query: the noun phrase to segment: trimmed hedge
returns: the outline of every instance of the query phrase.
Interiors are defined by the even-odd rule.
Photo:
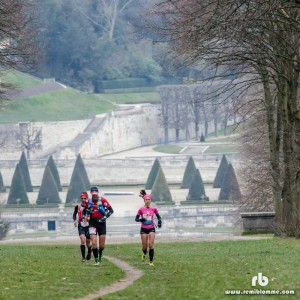
[[[46,166],[44,172],[41,185],[39,191],[38,196],[36,202],[39,205],[54,203],[61,203],[61,201],[58,190],[56,182],[52,173],[49,167],[50,166]]]
[[[80,175],[82,179],[84,185],[84,189],[81,191],[86,191],[90,189],[91,186],[89,178],[87,174],[87,172],[84,163],[80,154],[80,152],[77,156],[77,157],[73,171],[70,182],[70,184],[72,184],[73,178],[74,175],[75,177],[75,173],[78,172]]]
[[[158,158],[156,158],[153,164],[149,174],[145,185],[145,189],[152,189],[154,183],[158,173],[158,172],[161,167]]]
[[[3,179],[1,172],[0,170],[0,193],[5,193],[6,192],[6,188],[4,184]]]
[[[153,199],[154,202],[158,204],[166,204],[171,205],[176,203],[172,200],[172,196],[164,174],[162,168],[159,168],[155,181],[152,188],[151,195]]]
[[[23,176],[26,189],[27,192],[33,192],[33,189],[29,172],[29,170],[26,157],[24,151],[23,151],[20,158],[19,163],[20,168]]]
[[[52,156],[51,154],[49,158],[50,159],[48,159],[46,167],[48,166],[50,169],[55,180],[58,190],[58,191],[62,191],[62,187],[61,185],[60,178],[56,165]]]
[[[181,185],[181,189],[187,189],[190,187],[194,174],[195,173],[197,169],[195,165],[195,163],[192,157],[190,157],[188,161],[187,166],[186,166],[183,178]]]
[[[79,169],[74,169],[74,170],[70,184],[68,188],[66,199],[66,204],[74,202],[77,203],[81,193],[86,191],[89,189],[87,189],[80,172]]]
[[[152,80],[148,78],[125,78],[123,79],[107,80],[97,81],[94,83],[95,89],[95,93],[100,93],[106,90],[113,89],[135,88],[144,87],[154,87],[158,85],[167,84],[178,84],[182,83],[182,79],[180,78],[171,78],[169,79],[165,78],[161,78],[161,80]]]
[[[218,169],[213,183],[213,188],[221,188],[221,187],[223,180],[225,174],[228,166],[228,162],[225,155],[223,155]]]
[[[231,200],[236,201],[240,199],[242,195],[239,186],[232,164],[229,164],[225,173],[220,192],[218,200]]]
[[[203,201],[204,200],[209,200],[205,193],[205,189],[201,175],[199,170],[197,169],[194,174],[189,190],[186,200],[190,201],[197,200]]]
[[[7,204],[29,204],[29,201],[27,193],[23,175],[19,164],[17,164],[14,173],[9,194]]]

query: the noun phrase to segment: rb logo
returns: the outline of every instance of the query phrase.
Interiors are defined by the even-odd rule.
[[[258,276],[254,276],[252,279],[252,286],[256,286],[256,282],[261,286],[267,286],[268,284],[268,277],[262,275],[262,273],[258,273]]]

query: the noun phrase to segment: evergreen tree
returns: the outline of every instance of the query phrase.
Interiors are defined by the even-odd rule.
[[[240,199],[241,197],[241,193],[237,179],[232,165],[230,162],[225,173],[221,188],[218,200],[231,200],[236,201]]]
[[[183,178],[181,185],[181,188],[184,189],[188,189],[190,186],[192,179],[197,168],[196,169],[195,163],[192,157],[190,157],[188,161],[187,166],[186,166]]]
[[[46,204],[61,203],[61,202],[57,186],[53,175],[49,167],[50,166],[46,166],[44,172],[41,185],[39,191],[38,196],[36,202],[38,204]]]
[[[162,204],[170,204],[168,205],[174,204],[171,193],[170,192],[165,176],[161,167],[160,167],[158,171],[157,176],[153,184],[151,195],[153,199],[154,202]]]
[[[1,172],[0,170],[0,193],[5,193],[6,192],[6,188],[4,184],[3,179]]]
[[[12,180],[12,181],[8,198],[7,204],[29,204],[29,200],[27,194],[26,188],[23,175],[19,164],[17,164],[15,170]]]
[[[28,166],[26,157],[24,151],[23,151],[20,158],[19,163],[20,168],[23,176],[26,189],[27,192],[32,192],[33,190],[30,176]]]
[[[205,142],[205,138],[203,133],[202,133],[200,138],[200,142]]]
[[[145,185],[145,189],[152,189],[154,183],[157,176],[159,170],[161,166],[160,165],[158,158],[156,158],[153,164],[149,174]]]
[[[189,192],[187,198],[188,201],[195,200],[208,200],[207,196],[206,198],[205,190],[202,178],[199,170],[197,169],[195,172],[190,185]]]
[[[224,156],[223,154],[222,159],[216,174],[213,185],[213,188],[220,188],[222,184],[224,176],[226,172],[228,166],[228,162],[225,155]]]
[[[73,178],[77,172],[81,176],[83,184],[84,184],[84,189],[81,191],[85,191],[90,189],[91,185],[86,171],[85,166],[80,154],[78,154],[72,174],[70,182],[71,183],[74,181]],[[77,196],[78,198],[78,195]]]
[[[74,171],[68,190],[66,198],[66,203],[72,203],[73,201],[77,202],[78,199],[80,194],[83,192],[88,190],[85,185],[83,181],[82,177],[78,169],[74,169]]]
[[[62,188],[59,175],[56,165],[52,156],[51,154],[49,158],[50,159],[48,159],[46,167],[48,166],[50,169],[55,180],[58,190],[58,191],[62,191]]]

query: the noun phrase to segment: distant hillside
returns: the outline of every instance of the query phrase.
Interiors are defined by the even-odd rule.
[[[0,113],[0,123],[13,123],[29,121],[58,121],[73,120],[91,118],[95,115],[107,112],[115,109],[117,104],[152,102],[159,101],[159,97],[157,93],[153,92],[148,93],[108,94],[92,94],[84,93],[72,88],[63,86],[58,83],[41,80],[32,76],[22,73],[14,71],[6,75],[3,81],[11,83],[15,85],[16,89],[11,95],[12,100],[6,106],[1,108]]]

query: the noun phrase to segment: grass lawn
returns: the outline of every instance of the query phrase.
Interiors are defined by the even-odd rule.
[[[238,135],[226,135],[228,136],[223,136],[208,138],[205,140],[204,144],[207,143],[211,144],[212,143],[232,143],[239,142],[240,138],[240,136]]]
[[[54,91],[34,96],[27,98],[12,100],[9,105],[5,110],[2,107],[2,112],[0,118],[0,123],[9,122],[32,121],[60,121],[92,118],[94,115],[104,113],[115,108],[113,104],[100,97],[101,95],[80,93],[73,89],[67,88],[68,89]]]
[[[0,115],[0,122],[5,123],[27,121],[61,121],[81,119],[92,118],[94,115],[108,112],[108,111],[116,109],[116,104],[139,103],[153,101],[157,98],[156,93],[128,94],[93,94],[81,93],[71,88],[49,92],[26,98],[11,100],[5,108],[1,108]]]
[[[159,103],[160,101],[160,97],[158,93],[154,92],[150,92],[146,93],[137,93],[117,94],[101,94],[102,97],[111,101],[117,104],[128,104],[145,103],[149,102],[154,103]]]
[[[180,153],[180,151],[184,148],[176,145],[160,145],[155,147],[154,146],[153,150],[159,152],[165,153],[176,154]]]
[[[81,297],[90,293],[95,292],[100,288],[124,277],[123,271],[106,260],[99,269],[93,266],[93,260],[82,264],[79,246],[61,245],[13,245],[0,245],[0,255],[1,267],[0,272],[1,276],[0,291],[0,299],[13,300],[17,299],[24,300],[30,299],[49,300],[69,299],[75,297]]]
[[[8,71],[3,74],[3,80],[4,82],[12,84],[16,86],[16,88],[21,88],[32,87],[38,85],[42,83],[42,80],[28,74],[23,73],[18,71]]]
[[[228,153],[239,152],[240,150],[240,146],[237,144],[233,144],[235,145],[210,145],[204,152],[204,154],[224,154]]]
[[[125,299],[206,299],[249,299],[250,297],[231,295],[225,295],[226,290],[295,290],[296,294],[300,292],[299,270],[300,252],[300,241],[293,239],[284,239],[271,238],[263,240],[225,241],[213,242],[155,243],[155,270],[150,270],[148,264],[140,261],[141,252],[139,243],[133,244],[108,245],[104,254],[124,260],[133,266],[144,271],[144,275],[131,286],[125,290],[108,295],[101,298],[106,300]],[[68,299],[74,297],[82,297],[122,277],[123,273],[105,259],[99,268],[92,267],[92,262],[80,263],[79,246],[73,245],[10,245],[6,244],[0,246],[1,271],[0,294],[0,299],[36,299],[38,294],[38,299]],[[268,278],[269,284],[263,288],[259,285],[252,287],[252,278],[260,273]],[[276,295],[268,299],[297,299],[296,296]],[[251,299],[266,299],[266,295],[251,295]]]

